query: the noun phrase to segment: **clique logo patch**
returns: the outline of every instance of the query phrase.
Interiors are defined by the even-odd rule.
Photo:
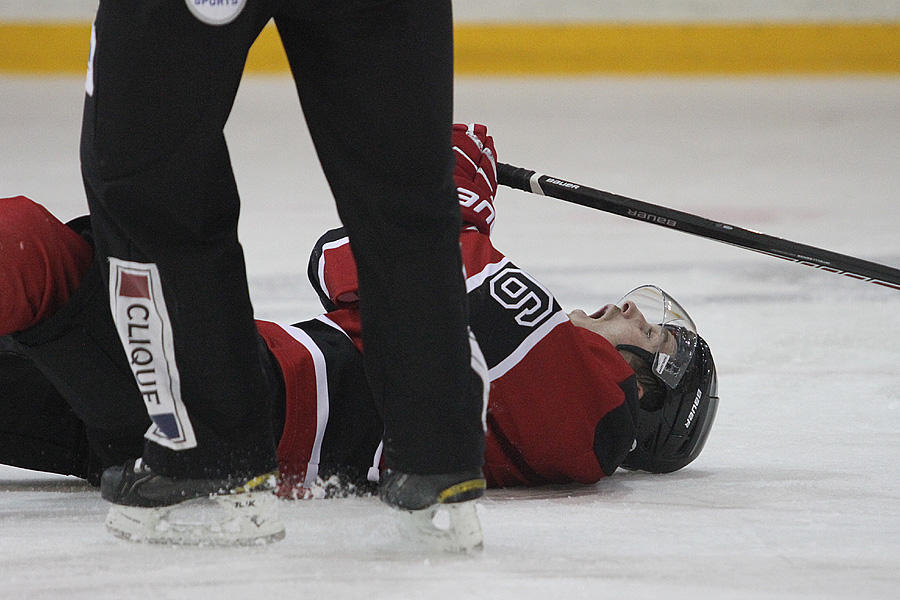
[[[194,430],[181,396],[180,375],[176,361],[172,328],[164,298],[158,267],[152,263],[140,263],[109,257],[109,291],[114,323],[139,390],[152,423],[144,437],[175,451],[197,447]]]
[[[187,6],[192,14],[199,20],[204,23],[211,25],[225,25],[236,19],[246,5],[246,0],[185,0]]]

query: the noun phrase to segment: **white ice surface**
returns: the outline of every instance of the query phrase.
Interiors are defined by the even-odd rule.
[[[566,308],[595,308],[646,282],[660,284],[688,307],[717,356],[722,401],[715,428],[703,456],[681,472],[663,477],[623,472],[594,486],[490,492],[481,507],[487,550],[473,559],[424,554],[401,543],[385,510],[374,498],[283,503],[288,539],[261,549],[172,549],[128,544],[110,537],[101,525],[107,508],[94,490],[76,481],[0,467],[0,598],[116,599],[129,598],[513,598],[521,600],[556,598],[807,598],[900,599],[900,292],[560,202],[502,188],[497,201],[496,245],[553,289]],[[570,180],[843,253],[900,267],[900,79],[626,79],[459,80],[456,119],[488,123],[502,160]],[[304,275],[308,249],[321,231],[338,223],[288,79],[245,80],[227,131],[244,204],[242,232],[257,315],[272,320],[300,320],[318,312]],[[27,194],[66,220],[85,211],[77,155],[83,85],[78,79],[0,78],[0,195]]]

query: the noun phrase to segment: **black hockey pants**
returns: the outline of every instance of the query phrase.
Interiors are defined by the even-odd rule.
[[[100,1],[96,22],[82,132],[82,168],[99,255],[109,258],[110,300],[119,335],[156,430],[143,456],[156,471],[178,477],[256,474],[276,466],[262,356],[258,348],[237,226],[239,201],[223,133],[250,45],[273,16],[288,56],[307,123],[351,241],[359,272],[366,373],[385,422],[386,466],[412,473],[436,473],[480,466],[483,452],[481,381],[470,367],[466,300],[458,242],[460,218],[452,176],[452,30],[450,0],[251,0],[228,25],[207,25],[191,15],[186,0]]]

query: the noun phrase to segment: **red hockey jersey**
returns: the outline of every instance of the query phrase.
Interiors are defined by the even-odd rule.
[[[470,309],[470,323],[489,368],[491,386],[486,421],[485,475],[490,486],[537,485],[548,483],[592,483],[614,472],[630,450],[635,435],[631,408],[637,404],[637,388],[631,368],[604,338],[574,326],[547,289],[492,246],[490,235],[495,216],[491,193],[468,189],[460,183],[460,201],[464,223],[460,237]],[[259,321],[257,326],[284,374],[286,404],[278,454],[285,489],[311,487],[318,476],[343,475],[351,479],[377,479],[382,423],[363,374],[355,263],[346,236],[339,231],[325,233],[317,245],[310,263],[310,278],[329,313],[293,326]],[[73,290],[90,260],[90,245],[25,198],[4,200],[4,207],[16,213],[27,211],[36,227],[29,237],[44,241],[61,252],[73,239],[80,258],[72,263],[57,259],[61,269],[51,277],[39,269],[27,267],[35,280],[21,289]],[[5,295],[15,300],[3,315],[10,331],[20,330],[54,309],[52,305],[35,316],[29,309],[30,296],[16,288]],[[16,247],[23,245],[21,227],[6,232]],[[14,284],[22,266],[20,257],[8,265],[15,275],[5,278]],[[46,221],[63,232],[47,232],[37,226]]]
[[[593,483],[613,473],[631,449],[634,438],[633,408],[638,402],[633,370],[609,342],[594,333],[573,325],[548,289],[494,248],[489,237],[495,214],[491,201],[469,202],[462,190],[460,196],[465,225],[460,237],[470,309],[470,324],[488,364],[491,386],[486,421],[486,445],[484,473],[490,487],[555,483]],[[338,229],[321,238],[310,265],[310,277],[327,307],[336,309],[316,319],[290,327],[260,322],[260,330],[285,373],[287,397],[286,423],[278,451],[284,478],[309,486],[324,465],[323,454],[340,455],[339,449],[327,449],[329,432],[356,428],[362,433],[377,417],[360,422],[357,411],[342,410],[347,422],[334,421],[334,410],[351,401],[336,390],[346,388],[347,373],[346,353],[362,349],[356,291],[356,271],[347,239]],[[380,446],[371,458],[370,479],[377,476]],[[339,436],[346,443],[353,443],[352,431]],[[363,377],[361,366],[355,366],[357,378]]]

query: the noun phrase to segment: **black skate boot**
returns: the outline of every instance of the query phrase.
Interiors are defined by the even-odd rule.
[[[139,459],[132,464],[105,469],[101,481],[101,496],[113,504],[106,519],[106,527],[113,535],[130,541],[187,545],[245,545],[266,543],[283,539],[286,531],[278,516],[275,488],[276,473],[269,473],[250,479],[175,479],[155,474]]]
[[[484,495],[486,484],[480,470],[434,475],[410,475],[388,469],[380,474],[379,495],[383,502],[400,511],[399,525],[402,533],[408,537],[444,551],[463,553],[479,551],[483,546],[483,537],[480,523],[476,510],[476,500]]]

